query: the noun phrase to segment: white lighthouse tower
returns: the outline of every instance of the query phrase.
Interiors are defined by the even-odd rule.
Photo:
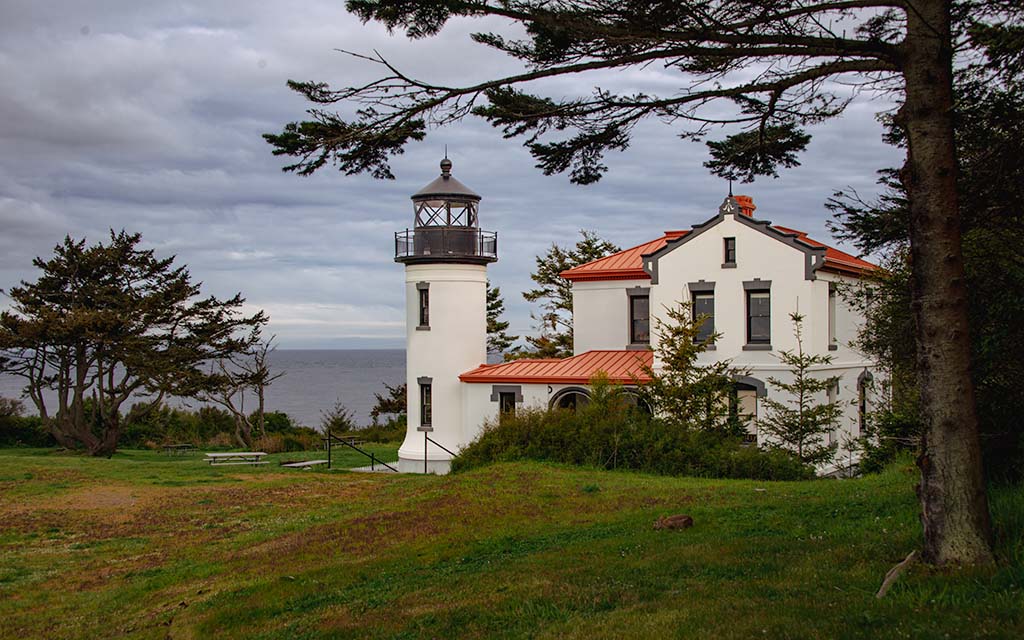
[[[414,229],[396,232],[396,261],[405,265],[407,348],[408,431],[399,453],[399,470],[405,472],[448,473],[453,454],[470,439],[463,425],[463,403],[459,375],[486,362],[486,265],[497,260],[497,235],[479,229],[478,212],[481,197],[451,175],[452,162],[446,158],[440,162],[441,175],[411,197],[414,205]]]

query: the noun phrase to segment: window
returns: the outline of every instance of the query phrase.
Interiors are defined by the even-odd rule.
[[[736,263],[736,240],[733,236],[729,238],[724,238],[724,264],[733,265]]]
[[[589,403],[590,398],[585,390],[575,387],[570,387],[555,394],[550,403],[550,408],[562,409],[572,411]]]
[[[771,323],[770,310],[770,291],[747,290],[747,344],[770,344],[770,328]]]
[[[516,392],[499,392],[499,415],[504,416],[514,416],[516,409]]]
[[[714,312],[714,294],[710,292],[692,293],[692,317],[695,323],[703,318],[703,323],[700,325],[698,333],[693,340],[698,343],[706,343],[713,335],[715,331]]]
[[[428,383],[420,383],[420,422],[423,427],[432,426],[432,384]]]
[[[829,349],[834,351],[837,347],[836,326],[836,313],[837,293],[836,288],[834,283],[828,283],[828,329]]]
[[[863,378],[858,381],[858,398],[857,402],[858,420],[858,435],[863,436],[866,430],[867,406],[867,386],[866,382]]]
[[[418,289],[419,299],[419,327],[429,327],[429,289],[426,287],[421,287]]]
[[[826,402],[831,405],[834,405],[838,399],[839,388],[838,383],[836,383],[829,386],[826,391]],[[828,433],[828,444],[833,444],[837,442],[837,432],[835,428],[831,428]]]
[[[649,344],[650,340],[650,328],[649,295],[629,295],[630,315],[630,342],[633,344]]]

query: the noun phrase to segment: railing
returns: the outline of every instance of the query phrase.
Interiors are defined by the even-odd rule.
[[[439,258],[444,259],[475,258],[488,261],[497,260],[497,233],[470,227],[457,227],[439,226],[437,227],[422,227],[395,232],[395,259]]]
[[[424,466],[424,474],[429,473],[428,468],[428,443],[432,443],[455,458],[458,454],[450,450],[446,447],[433,439],[429,437],[429,432],[424,429],[424,460],[423,458]]]
[[[371,471],[375,470],[376,465],[380,465],[389,469],[394,472],[398,473],[398,470],[382,460],[377,459],[374,453],[365,451],[354,444],[347,439],[334,435],[332,432],[328,431],[326,436],[327,464],[329,470],[332,466],[331,453],[333,447],[331,443],[337,442],[346,446],[368,457],[371,462]]]

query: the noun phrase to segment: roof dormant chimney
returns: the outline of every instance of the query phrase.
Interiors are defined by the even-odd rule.
[[[750,196],[742,195],[733,196],[740,208],[742,214],[753,218],[753,212],[757,208]]]

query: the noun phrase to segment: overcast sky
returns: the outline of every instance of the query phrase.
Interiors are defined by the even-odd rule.
[[[185,262],[207,292],[226,297],[240,290],[253,308],[266,308],[282,348],[366,348],[403,347],[403,271],[393,260],[393,232],[412,224],[409,195],[434,178],[446,143],[456,176],[483,196],[480,225],[500,233],[500,261],[490,267],[490,279],[505,292],[513,333],[531,332],[530,307],[522,299],[535,256],[553,242],[572,243],[581,228],[591,229],[625,248],[655,238],[665,229],[686,228],[715,214],[728,186],[706,172],[704,145],[678,141],[671,128],[654,121],[640,127],[629,151],[605,158],[612,171],[597,185],[571,186],[566,176],[543,177],[526,151],[478,119],[433,132],[393,162],[394,182],[347,176],[328,168],[310,179],[280,172],[287,160],[273,156],[260,135],[302,118],[306,104],[284,86],[287,79],[327,81],[338,87],[374,78],[377,70],[334,50],[378,51],[412,75],[439,82],[466,82],[516,70],[515,64],[467,38],[473,30],[508,28],[500,23],[455,22],[434,39],[412,42],[346,14],[343,0],[154,2],[143,0],[80,0],[56,3],[33,0],[2,0],[0,18],[0,289],[34,276],[30,259],[47,255],[65,234],[99,241],[110,228],[142,232],[145,244]],[[834,189],[850,186],[873,195],[876,169],[899,164],[901,154],[882,143],[875,115],[886,103],[860,99],[839,119],[818,127],[802,167],[735,189],[753,196],[760,216],[828,241],[824,202]],[[651,69],[549,81],[545,88],[556,96],[585,93],[596,83],[615,89],[671,90],[680,86],[677,77]]]

